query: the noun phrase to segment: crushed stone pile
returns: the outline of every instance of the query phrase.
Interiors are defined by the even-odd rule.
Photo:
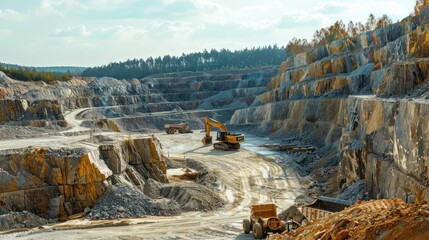
[[[337,197],[340,199],[345,200],[353,203],[359,200],[369,200],[365,190],[365,181],[363,180],[359,180],[348,187]]]
[[[200,162],[193,159],[186,159],[186,166],[192,169],[195,169],[199,174],[197,183],[208,187],[212,189],[217,189],[219,188],[221,184],[218,179],[216,174],[213,172],[209,171],[208,167],[204,164]]]
[[[290,207],[279,214],[279,218],[285,221],[293,220],[300,224],[305,220],[305,216],[299,210],[297,206],[292,206]]]
[[[410,240],[425,239],[429,239],[429,204],[425,202],[414,204],[405,204],[401,199],[394,199],[390,200],[373,200],[366,202],[360,202],[342,211],[329,216],[329,217],[319,220],[297,229],[295,232],[272,235],[267,239],[281,239],[308,240],[319,239],[328,240],[332,239],[341,240],[347,239],[352,240],[372,240],[405,239]]]
[[[176,215],[182,212],[178,204],[174,201],[167,199],[161,199],[153,200],[134,187],[124,183],[112,186],[91,210],[91,212],[86,216],[91,219],[107,219],[130,218],[137,218],[144,217],[148,215],[155,216],[165,216]]]
[[[22,211],[24,212],[11,212],[6,214],[0,215],[0,231],[5,231],[13,229],[32,228],[48,224],[47,220],[27,211]]]
[[[184,184],[168,184],[164,186],[160,189],[160,193],[163,197],[174,200],[180,205],[183,210],[188,211],[210,211],[218,209],[224,207],[225,203],[221,197],[216,193],[208,187],[199,184],[193,183],[186,183]]]

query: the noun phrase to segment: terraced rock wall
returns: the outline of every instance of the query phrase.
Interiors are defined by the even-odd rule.
[[[258,96],[255,101],[249,108],[237,110],[232,117],[231,123],[240,125],[249,129],[256,129],[258,134],[279,136],[285,139],[302,138],[319,147],[321,153],[334,148],[339,155],[338,174],[329,178],[337,178],[337,189],[342,191],[357,181],[364,179],[367,193],[371,198],[384,198],[399,197],[406,201],[428,200],[429,132],[429,92],[428,63],[429,51],[427,39],[429,32],[428,20],[429,6],[421,10],[421,16],[406,19],[390,26],[363,34],[355,38],[342,39],[287,59],[280,68],[278,74],[268,85],[268,91]],[[312,176],[323,175],[326,170],[316,158],[312,163]]]
[[[276,73],[276,68],[258,70],[221,71],[208,73],[198,72],[190,72],[156,75],[142,79],[124,80],[118,80],[110,78],[88,79],[86,81],[75,79],[69,82],[60,82],[53,85],[27,83],[13,80],[2,74],[0,78],[0,90],[4,88],[4,101],[14,101],[21,102],[17,98],[33,102],[44,100],[55,101],[60,106],[62,111],[72,110],[79,108],[91,108],[80,116],[89,120],[104,118],[109,119],[126,131],[138,131],[150,129],[163,129],[164,123],[177,123],[187,121],[194,127],[203,127],[199,118],[203,118],[207,115],[220,118],[219,121],[229,121],[234,110],[248,107],[254,100],[256,96],[266,91],[266,85]],[[23,110],[19,111],[21,107],[16,110],[16,117],[11,118],[12,122],[24,114]],[[181,114],[187,111],[192,113]]]

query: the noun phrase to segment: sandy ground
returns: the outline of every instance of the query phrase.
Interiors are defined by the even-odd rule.
[[[264,150],[257,147],[260,142],[268,143],[268,139],[248,138],[241,150],[224,152],[215,149],[211,146],[204,146],[201,142],[204,133],[197,131],[191,134],[182,134],[168,135],[164,133],[155,134],[162,144],[164,153],[172,158],[179,159],[190,158],[204,163],[211,171],[217,175],[222,184],[220,193],[227,203],[224,209],[214,212],[190,212],[174,217],[150,217],[139,219],[131,219],[112,221],[99,221],[75,220],[64,223],[46,226],[41,229],[34,229],[29,231],[0,236],[4,239],[144,239],[254,239],[251,235],[242,234],[242,219],[249,217],[249,205],[257,203],[275,202],[281,211],[292,205],[294,200],[301,192],[301,187],[296,174],[292,169],[283,170],[274,160],[277,153]],[[19,147],[34,145],[77,146],[87,146],[91,144],[81,141],[89,137],[84,135],[73,137],[54,137],[39,139],[0,141],[0,149],[10,148],[10,146]],[[112,136],[123,138],[129,138],[129,136],[113,134]],[[80,126],[75,122],[71,121],[73,125]],[[69,116],[73,116],[78,113],[73,113]],[[132,135],[133,138],[140,135]]]

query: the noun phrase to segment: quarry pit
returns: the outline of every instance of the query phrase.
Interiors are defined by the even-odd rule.
[[[0,72],[0,235],[2,239],[244,239],[253,239],[252,235],[243,233],[242,220],[248,218],[251,204],[276,203],[284,221],[299,221],[300,228],[274,236],[270,239],[388,239],[413,235],[415,240],[428,235],[429,209],[429,43],[429,2],[425,1],[418,14],[381,28],[352,37],[338,40],[289,57],[279,66],[198,72],[178,72],[152,75],[141,79],[88,78],[76,77],[69,81],[24,82]],[[246,135],[240,149],[221,151],[201,142],[206,133],[205,117],[215,119],[230,131]],[[317,208],[317,216],[305,215],[304,207],[325,199],[347,206],[336,213]],[[168,134],[164,128],[166,124],[186,124],[194,132]],[[216,128],[210,134],[216,136]]]

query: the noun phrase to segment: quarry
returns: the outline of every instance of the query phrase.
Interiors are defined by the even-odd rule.
[[[269,239],[427,239],[429,233],[429,53],[429,3],[424,5],[417,16],[411,16],[382,28],[362,34],[355,38],[345,38],[287,58],[280,66],[229,70],[164,73],[138,79],[90,78],[76,77],[69,81],[41,82],[24,82],[0,73],[0,238],[7,239],[254,239],[254,234],[243,234],[243,219],[248,219],[252,204],[276,203],[281,221],[294,221],[301,226],[296,229],[263,236]],[[244,142],[239,142],[239,148],[222,151],[200,141],[207,133],[206,117],[216,120],[231,132],[245,134]],[[323,213],[314,221],[301,210],[318,199],[327,199],[348,205],[343,211]],[[217,128],[212,126],[211,134],[215,143]],[[166,125],[178,127],[173,133]]]

